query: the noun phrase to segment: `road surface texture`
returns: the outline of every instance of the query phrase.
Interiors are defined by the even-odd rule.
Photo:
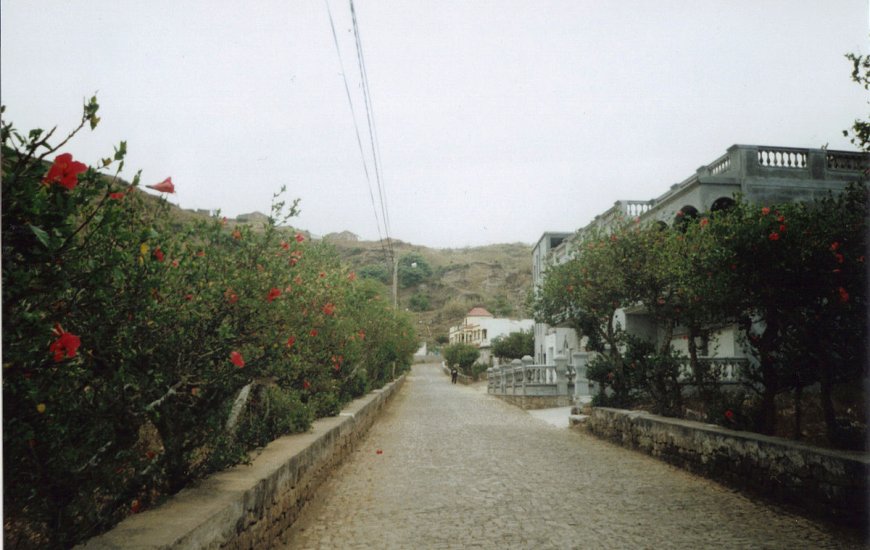
[[[415,365],[402,389],[355,451],[336,471],[276,547],[297,549],[544,548],[864,548],[855,535],[782,511],[644,455],[565,428],[559,428],[484,393],[486,388],[452,385],[437,365]]]

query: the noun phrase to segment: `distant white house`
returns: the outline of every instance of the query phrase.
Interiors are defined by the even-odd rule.
[[[491,341],[500,336],[506,336],[512,333],[523,331],[530,331],[534,326],[534,319],[518,319],[496,318],[483,307],[474,307],[466,315],[462,323],[451,327],[449,331],[449,344],[464,343],[477,346],[480,350],[480,362],[492,364],[494,360],[491,353]]]

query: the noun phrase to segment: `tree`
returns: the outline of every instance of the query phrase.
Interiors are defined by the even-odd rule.
[[[534,332],[530,330],[510,333],[506,336],[500,336],[493,339],[492,344],[492,352],[494,356],[503,359],[520,359],[526,355],[531,356],[534,352]]]
[[[473,345],[461,343],[455,343],[445,347],[442,353],[446,361],[449,366],[456,367],[467,374],[469,373],[472,366],[476,362],[480,355],[479,349]]]
[[[412,311],[418,312],[427,311],[431,309],[431,305],[430,300],[428,295],[420,293],[415,293],[411,298],[409,302],[409,306]]]
[[[853,63],[852,80],[860,85],[866,90],[870,90],[870,56],[863,56],[850,53],[845,56]],[[851,139],[852,143],[864,151],[870,150],[870,121],[856,119],[853,124],[851,130],[852,137]],[[842,132],[844,136],[849,136],[850,131],[846,130]]]
[[[398,275],[399,283],[402,288],[406,288],[418,285],[428,279],[432,274],[432,268],[424,258],[419,253],[411,252],[400,257],[398,268]]]
[[[389,284],[391,276],[387,267],[381,264],[371,264],[360,267],[357,271],[358,275],[363,278],[375,279],[385,284]]]

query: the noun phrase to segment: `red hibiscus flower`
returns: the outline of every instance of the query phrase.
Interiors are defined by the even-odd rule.
[[[839,249],[840,245],[840,243],[838,242],[833,242],[832,244],[831,242],[830,249],[831,251],[835,252]]]
[[[46,184],[56,183],[69,190],[74,189],[78,182],[78,175],[87,171],[87,166],[83,163],[74,161],[72,155],[68,153],[64,153],[57,157],[42,181]]]
[[[109,196],[110,199],[117,200],[122,200],[126,194],[122,192],[114,192],[116,193],[111,193]]]
[[[725,418],[729,420],[729,421],[733,421],[734,419],[735,414],[734,413],[731,409],[727,409],[724,413]]]
[[[276,298],[281,295],[281,290],[277,288],[273,287],[269,292],[267,296],[267,302],[271,302]]]
[[[310,389],[311,388],[311,384],[308,380],[304,380],[303,383],[303,389],[306,390]]]
[[[779,232],[783,233],[786,232],[787,227],[785,227],[787,226],[783,224],[779,226]]]
[[[294,336],[289,336],[286,342],[286,346],[289,348],[293,346],[294,345],[296,340]]]
[[[286,241],[282,241],[281,244],[281,248],[283,248],[285,250],[289,250],[290,246]]]
[[[151,185],[145,185],[149,188],[155,190],[159,192],[174,193],[175,191],[174,185],[170,177],[168,177],[161,182],[157,184]]]
[[[71,358],[76,356],[77,349],[80,347],[80,338],[74,334],[64,331],[60,324],[56,324],[53,331],[58,337],[49,347],[49,351],[53,353],[53,358],[55,362],[59,362],[66,358]]]
[[[298,243],[302,243],[305,239],[304,235],[303,235],[300,233],[296,233],[295,238],[295,239]]]
[[[317,329],[312,329],[309,334],[311,335],[309,336],[315,337],[319,334],[318,333]]]
[[[333,315],[335,310],[335,306],[331,303],[328,303],[323,306],[322,310],[324,314],[328,316]]]
[[[846,289],[842,287],[838,288],[839,299],[841,303],[847,303],[849,300],[850,296]]]
[[[236,366],[240,368],[244,367],[245,363],[244,359],[240,353],[236,351],[232,351],[230,354],[230,361]]]
[[[231,288],[227,288],[227,289],[224,294],[225,297],[229,304],[234,304],[238,302],[239,298],[237,294]]]
[[[160,248],[156,247],[153,253],[155,258],[158,262],[163,262],[164,260],[164,254]]]
[[[134,499],[131,504],[130,506],[131,512],[135,514],[139,512],[141,508],[141,504],[139,500],[138,499]]]
[[[769,214],[770,212],[770,208],[768,207],[763,207],[761,210],[762,215],[765,216]]]
[[[773,232],[769,234],[768,238],[772,241],[778,241],[780,238],[780,234],[776,232]]]
[[[173,260],[171,264],[173,268],[178,268],[179,266],[179,260],[175,259],[176,260]]]
[[[709,219],[705,218],[704,218],[700,220],[699,225],[702,227],[707,226],[709,223]]]

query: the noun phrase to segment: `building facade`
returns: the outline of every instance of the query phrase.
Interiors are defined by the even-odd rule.
[[[467,313],[461,324],[451,327],[449,331],[449,344],[462,343],[473,345],[479,348],[481,354],[479,361],[492,365],[495,361],[491,352],[492,340],[500,336],[506,336],[512,333],[531,330],[534,325],[533,319],[518,319],[496,318],[483,307],[475,307]]]
[[[673,185],[659,197],[647,201],[629,200],[620,201],[573,234],[545,232],[532,251],[533,283],[537,289],[543,284],[547,266],[559,265],[571,258],[573,249],[587,231],[608,226],[621,219],[638,219],[640,223],[660,223],[672,226],[678,219],[727,208],[738,194],[750,203],[767,204],[812,200],[843,191],[849,183],[859,180],[870,165],[870,157],[867,153],[748,145],[733,145],[718,159],[697,169],[696,173],[683,181]],[[573,350],[581,349],[582,343],[572,329],[535,323],[536,364],[551,364],[555,353],[563,354],[571,361]],[[636,307],[617,311],[616,318],[627,332],[656,341],[660,340],[659,330],[640,304]],[[707,356],[716,358],[745,357],[746,352],[739,343],[735,327],[726,327],[714,334],[707,342],[701,343],[708,351]],[[672,336],[671,345],[677,351],[688,354],[687,333],[678,328]]]

